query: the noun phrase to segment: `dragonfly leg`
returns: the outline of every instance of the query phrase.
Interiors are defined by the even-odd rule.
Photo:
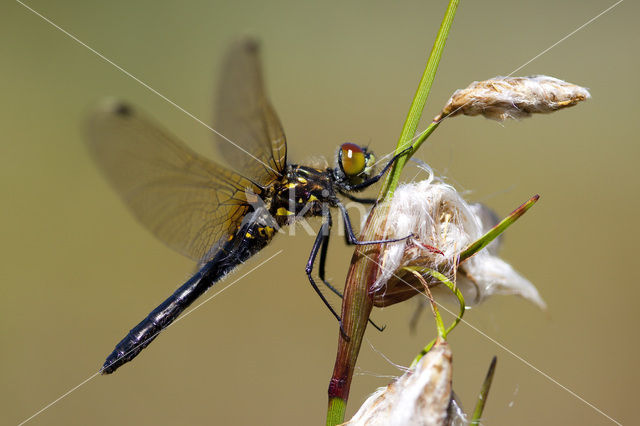
[[[407,236],[402,238],[390,239],[377,240],[365,241],[359,241],[355,235],[348,213],[345,207],[340,203],[338,203],[338,207],[340,210],[344,221],[346,233],[345,237],[348,244],[357,245],[364,245],[375,244],[388,243],[400,241],[407,239],[413,236],[413,234]]]
[[[342,336],[348,341],[350,339],[344,330],[342,326],[341,318],[334,309],[322,293],[315,282],[312,275],[313,266],[318,253],[324,240],[329,233],[331,228],[332,222],[330,213],[327,212],[319,232],[314,242],[305,270],[310,283],[318,295],[326,306],[339,322]]]
[[[327,288],[328,288],[335,294],[339,297],[343,299],[343,294],[332,285],[325,279],[325,269],[327,253],[329,242],[330,234],[326,233],[328,234],[324,235],[321,243],[320,254],[318,275],[321,280]]]
[[[369,204],[371,205],[376,204],[377,200],[376,198],[360,198],[353,195],[347,192],[340,190],[339,189],[340,194],[353,201],[358,202],[362,204]]]
[[[327,235],[323,235],[323,239],[321,244],[318,274],[319,277],[327,288],[329,288],[331,291],[342,299],[344,295],[332,285],[325,279],[325,270],[327,251],[330,237],[330,233],[325,234]],[[369,323],[380,332],[384,331],[387,326],[378,326],[373,320],[369,319]]]

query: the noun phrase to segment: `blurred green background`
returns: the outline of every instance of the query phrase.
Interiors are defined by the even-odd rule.
[[[638,284],[631,265],[638,239],[638,143],[638,3],[626,1],[518,71],[516,75],[547,74],[590,88],[593,99],[568,110],[503,125],[480,118],[457,117],[441,126],[417,155],[474,200],[487,203],[502,216],[537,192],[541,202],[508,232],[502,255],[536,285],[549,306],[546,313],[519,298],[497,297],[466,313],[466,321],[619,422],[633,423],[638,381]],[[137,104],[200,152],[211,153],[209,131],[19,4],[7,1],[0,12],[0,74],[3,139],[0,145],[0,259],[0,411],[7,425],[19,423],[94,373],[119,339],[191,274],[194,264],[166,248],[137,224],[99,173],[87,154],[79,127],[88,108],[106,95],[118,96]],[[337,145],[346,140],[369,145],[380,155],[393,149],[447,2],[155,2],[95,2],[30,0],[29,5],[204,121],[211,121],[214,88],[221,57],[231,39],[250,32],[263,40],[267,88],[286,129],[292,162],[319,154],[331,158]],[[303,269],[313,238],[302,233],[294,238],[282,236],[230,278],[227,284],[281,249],[279,255],[167,331],[133,363],[110,377],[96,377],[32,420],[30,424],[323,424],[338,335],[338,325],[308,285]],[[462,1],[425,114],[424,128],[454,90],[477,80],[510,73],[607,8],[613,1]],[[608,419],[465,324],[449,338],[454,354],[454,388],[469,412],[492,355],[498,355],[498,367],[485,414],[485,424],[610,424]],[[347,412],[351,415],[369,393],[402,372],[393,364],[406,365],[434,333],[433,321],[425,314],[415,335],[407,327],[415,300],[374,312],[374,320],[388,327],[383,333],[367,330]],[[328,276],[341,286],[352,251],[336,239],[330,255]]]

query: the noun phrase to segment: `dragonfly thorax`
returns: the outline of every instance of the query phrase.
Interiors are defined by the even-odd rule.
[[[305,166],[293,165],[288,165],[286,172],[280,182],[276,184],[274,196],[270,206],[270,211],[281,226],[293,223],[297,218],[315,216],[322,216],[327,209],[336,206],[337,198],[334,189],[334,181],[331,169],[321,170]]]

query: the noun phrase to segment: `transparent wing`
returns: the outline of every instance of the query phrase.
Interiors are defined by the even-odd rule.
[[[138,220],[157,237],[172,248],[194,260],[205,261],[212,257],[219,241],[225,240],[236,228],[248,210],[246,190],[259,194],[259,189],[249,180],[196,154],[180,141],[130,107],[121,103],[110,102],[94,112],[89,118],[86,131],[88,144],[93,157],[111,183]]]
[[[217,145],[224,157],[234,169],[264,185],[281,176],[285,168],[287,149],[285,136],[280,121],[265,94],[261,70],[258,43],[251,39],[244,39],[233,44],[226,55],[218,88],[216,114],[213,127],[228,139],[216,136]]]

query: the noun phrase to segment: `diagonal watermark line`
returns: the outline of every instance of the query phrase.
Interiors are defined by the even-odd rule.
[[[270,166],[246,150],[236,143],[201,120],[193,114],[173,101],[169,98],[158,91],[98,51],[88,45],[61,27],[20,0],[15,1],[66,35],[73,40],[93,53],[144,87],[170,104],[211,131],[231,144],[258,162],[262,164],[276,175],[279,176],[280,172],[276,171]]]
[[[568,34],[521,65],[509,73],[506,77],[510,77],[517,72],[549,51],[587,26],[602,16],[610,11],[625,0],[619,0]],[[457,108],[446,116],[441,118],[438,122],[441,122],[454,114],[459,110],[472,101],[468,101]],[[426,128],[416,133],[418,133],[408,141],[412,143],[419,138]],[[391,155],[396,151],[392,151],[391,153],[384,156],[374,164],[374,166],[384,159]]]
[[[45,411],[70,394],[87,383],[100,374],[98,371],[89,377],[60,396],[29,417],[18,424],[18,426],[21,426],[28,422],[40,414]]]
[[[495,339],[491,337],[464,319],[461,319],[462,322],[481,335],[529,367],[545,378],[561,388],[591,408],[617,425],[622,426],[622,424],[607,414],[592,403],[588,401],[569,388],[553,378],[548,374],[544,372],[522,357],[512,351]],[[452,315],[456,314],[443,307],[442,308]]]
[[[512,71],[508,76],[511,76],[524,67],[549,51],[587,26],[617,6],[625,0],[620,0],[615,3],[606,9],[577,28],[544,50],[522,65]]]
[[[465,324],[520,361],[541,375],[567,392],[585,404],[611,421],[616,424],[622,426],[622,424],[585,399],[544,372],[522,357],[518,355],[499,342],[488,335],[461,317],[460,322]],[[392,275],[400,281],[412,288],[418,293],[429,300],[427,296],[422,291],[400,277],[393,272]],[[385,270],[385,267],[375,260],[363,252],[361,255],[376,264],[381,270]],[[439,308],[447,312],[456,318],[458,314],[453,312],[446,307],[434,301]]]
[[[229,284],[219,291],[203,301],[194,307],[190,310],[186,312],[174,321],[171,325],[172,325],[183,319],[192,313],[206,303],[226,290],[233,285],[271,260],[284,251],[284,249],[280,249],[274,254],[251,269]]]
[[[191,309],[179,317],[168,326],[156,333],[151,337],[130,350],[127,354],[134,350],[139,346],[142,345],[156,337],[159,333],[171,327],[192,313],[206,303],[226,290],[233,285],[283,252],[282,249],[277,252],[248,271],[232,282]],[[28,422],[51,407],[100,374],[100,371],[98,371],[54,400],[26,419],[21,422],[18,426],[21,426]]]
[[[620,0],[615,3],[568,34],[529,60],[509,73],[506,77],[510,77],[517,72],[558,45],[584,28],[617,6],[625,0]],[[441,122],[451,116],[452,116],[459,110],[468,104],[471,100],[466,102],[462,105],[447,115],[441,118],[438,122]],[[421,132],[412,139],[412,141],[418,138],[422,132]]]

